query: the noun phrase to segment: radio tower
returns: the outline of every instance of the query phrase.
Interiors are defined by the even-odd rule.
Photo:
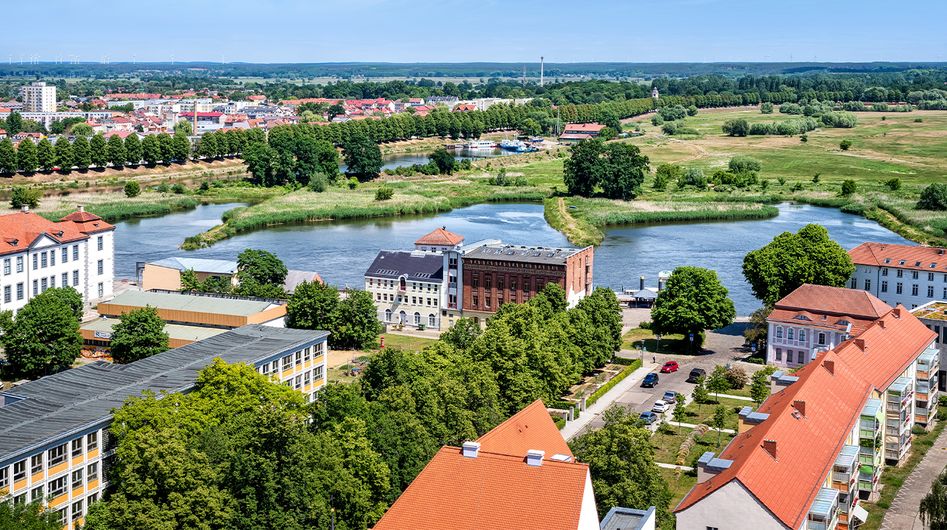
[[[540,77],[540,87],[543,87],[544,83],[544,58],[545,57],[541,56]]]

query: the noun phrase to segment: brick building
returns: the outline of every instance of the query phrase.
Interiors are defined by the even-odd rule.
[[[577,248],[553,248],[520,246],[497,244],[479,245],[463,255],[462,286],[462,304],[464,315],[475,319],[488,318],[505,302],[521,303],[527,301],[549,283],[557,283],[565,290],[569,307],[573,306],[586,295],[591,293],[593,272],[593,247]]]

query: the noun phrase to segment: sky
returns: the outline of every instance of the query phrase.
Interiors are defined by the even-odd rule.
[[[947,61],[947,0],[895,2],[872,0],[573,0],[162,0],[155,2],[100,0],[90,3],[77,0],[11,0],[3,9],[5,19],[0,59],[52,61],[73,58],[83,61],[208,61],[273,63],[326,62],[534,62],[542,54],[548,62],[633,62],[810,61],[839,62],[898,61]]]

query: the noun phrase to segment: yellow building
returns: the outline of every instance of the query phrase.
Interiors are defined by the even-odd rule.
[[[57,512],[65,528],[71,530],[82,523],[90,505],[101,497],[115,450],[108,428],[112,419],[111,411],[142,392],[187,392],[193,387],[198,372],[218,357],[227,362],[251,364],[262,374],[306,394],[310,402],[327,382],[326,361],[328,332],[290,329],[259,325],[249,325],[126,365],[95,362],[29,382],[0,393],[0,496],[9,494],[15,503],[43,500],[50,509]]]

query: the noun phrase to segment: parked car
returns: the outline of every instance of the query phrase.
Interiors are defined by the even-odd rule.
[[[698,379],[706,376],[706,370],[699,368],[693,368],[690,372],[686,382],[691,383],[697,383]]]
[[[675,372],[679,370],[679,364],[675,361],[668,361],[663,364],[661,369],[661,373],[671,373]]]
[[[645,388],[651,388],[656,387],[659,381],[659,377],[657,373],[648,373],[642,382],[641,386]]]
[[[677,393],[673,391],[666,391],[663,395],[662,400],[667,403],[672,404],[677,403]]]
[[[650,425],[658,421],[658,415],[651,411],[647,411],[641,413],[639,417],[646,425]]]
[[[652,412],[659,413],[663,413],[670,409],[670,404],[663,400],[659,400],[654,403],[652,408]]]

